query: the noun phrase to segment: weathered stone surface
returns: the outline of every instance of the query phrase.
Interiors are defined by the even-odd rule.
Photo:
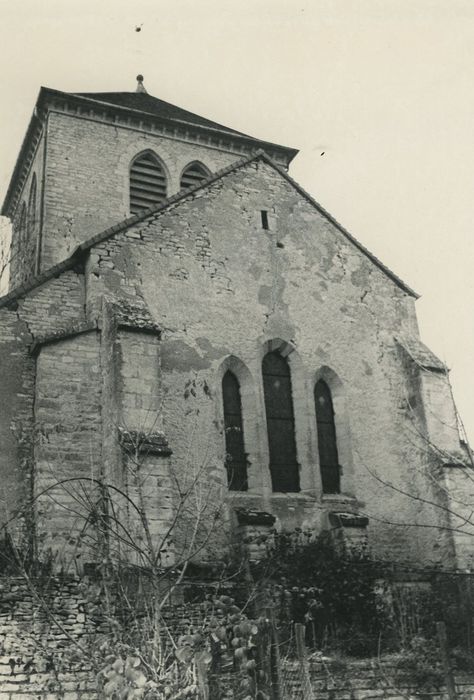
[[[271,513],[277,531],[298,527],[317,533],[332,526],[331,512],[369,520],[363,538],[380,558],[452,567],[471,563],[469,513],[453,517],[444,485],[452,486],[461,503],[471,490],[464,470],[440,465],[455,463],[460,444],[446,372],[419,339],[412,292],[359,244],[263,153],[241,161],[253,148],[188,132],[158,130],[145,119],[110,121],[110,114],[70,112],[60,99],[48,118],[46,151],[44,133],[39,138],[28,176],[18,194],[17,216],[36,178],[38,211],[28,241],[15,224],[13,284],[29,279],[33,268],[50,272],[19,288],[0,304],[0,467],[3,485],[1,519],[31,535],[35,518],[42,549],[64,559],[74,556],[75,568],[92,563],[94,556],[82,543],[80,519],[91,526],[85,510],[96,507],[98,482],[121,499],[120,518],[133,529],[139,526],[127,509],[143,498],[152,513],[150,531],[160,544],[187,484],[199,491],[201,527],[215,527],[212,543],[198,548],[203,559],[213,558],[232,540],[231,523],[235,507]],[[300,493],[272,492],[261,361],[268,351],[280,352],[290,366]],[[245,493],[227,490],[223,421],[222,377],[228,369],[239,379],[249,488]],[[147,148],[157,153],[167,174],[169,201],[149,215],[129,217],[129,170],[132,159]],[[323,493],[320,471],[314,388],[319,379],[327,383],[332,393],[342,493]],[[178,194],[182,169],[197,158],[213,173],[225,169],[198,189]],[[192,530],[191,511],[188,520],[177,525],[173,557]],[[74,484],[88,489],[85,507],[78,505]],[[133,450],[138,435],[148,450]],[[79,243],[81,249],[64,262]]]

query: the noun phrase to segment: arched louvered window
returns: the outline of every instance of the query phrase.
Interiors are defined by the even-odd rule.
[[[180,184],[180,189],[186,189],[191,188],[199,184],[209,176],[209,171],[202,164],[198,163],[192,163],[186,167],[182,174]]]
[[[263,360],[262,368],[270,463],[270,468],[273,492],[296,492],[300,490],[295,437],[295,427],[290,370],[287,360],[277,350],[266,354]]]
[[[337,447],[333,405],[331,393],[329,388],[325,381],[321,379],[316,383],[314,391],[315,405],[317,424],[319,457],[323,492],[329,494],[340,493],[340,470]]]
[[[36,178],[36,174],[34,174],[32,180],[29,195],[28,203],[27,226],[27,234],[29,238],[32,235],[35,229],[36,221],[36,193],[37,189]]]
[[[140,155],[132,162],[130,170],[130,210],[132,214],[138,214],[166,200],[167,194],[167,189],[166,176],[163,168],[158,159],[151,152],[147,152]]]
[[[227,371],[224,375],[222,382],[225,436],[227,477],[230,490],[243,491],[248,490],[247,475],[247,462],[244,445],[241,399],[239,383],[236,377],[231,371]]]

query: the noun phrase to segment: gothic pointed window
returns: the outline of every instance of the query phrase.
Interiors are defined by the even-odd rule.
[[[209,171],[200,163],[192,163],[186,167],[182,174],[180,184],[180,189],[188,189],[193,187],[199,184],[209,176]]]
[[[244,447],[244,441],[241,400],[239,383],[235,375],[231,371],[227,371],[224,375],[222,382],[226,456],[226,467],[229,490],[244,491],[248,490],[247,475],[247,460]]]
[[[314,391],[315,405],[317,424],[319,458],[322,482],[323,493],[333,494],[340,493],[340,468],[338,458],[334,412],[331,392],[325,381],[321,379],[316,383]]]
[[[145,152],[134,159],[131,165],[130,172],[130,210],[132,214],[138,214],[143,212],[166,200],[167,194],[167,189],[166,176],[163,167],[155,155],[150,152]]]
[[[288,362],[277,350],[266,354],[263,360],[262,369],[264,394],[267,426],[271,478],[273,491],[278,492],[298,492],[300,489],[295,437],[295,427],[290,369]]]

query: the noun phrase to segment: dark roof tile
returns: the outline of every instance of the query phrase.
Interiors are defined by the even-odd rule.
[[[87,98],[106,103],[131,109],[152,115],[168,119],[181,121],[189,124],[207,127],[233,134],[250,138],[254,138],[245,134],[200,116],[153,96],[146,93],[136,92],[108,92],[106,93],[77,93],[78,96]]]

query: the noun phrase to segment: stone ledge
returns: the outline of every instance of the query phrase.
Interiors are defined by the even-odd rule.
[[[81,322],[72,324],[68,327],[59,329],[50,334],[40,335],[36,336],[30,350],[31,354],[36,354],[43,345],[51,344],[57,342],[89,332],[98,330],[98,325],[96,321],[92,321],[88,322]]]
[[[358,515],[353,513],[339,512],[329,512],[329,520],[331,525],[336,527],[351,528],[357,528],[361,529],[367,527],[370,519],[366,516]]]
[[[317,498],[316,495],[311,495],[307,493],[299,492],[273,492],[269,495],[271,499],[280,500],[291,500],[311,502],[317,502]]]
[[[115,304],[111,304],[111,306],[117,328],[154,334],[160,336],[161,332],[161,328],[154,320],[146,304],[140,305],[131,304],[123,301],[119,305]]]
[[[447,367],[420,339],[414,336],[406,335],[405,336],[395,337],[395,341],[410,358],[420,369],[443,374],[447,374]]]
[[[142,431],[127,430],[123,428],[118,428],[119,438],[119,442],[121,446],[127,453],[152,454],[163,456],[169,456],[173,453],[163,433],[155,432],[145,433]]]
[[[276,520],[275,516],[267,512],[241,508],[235,510],[239,526],[240,525],[254,525],[272,527]]]

